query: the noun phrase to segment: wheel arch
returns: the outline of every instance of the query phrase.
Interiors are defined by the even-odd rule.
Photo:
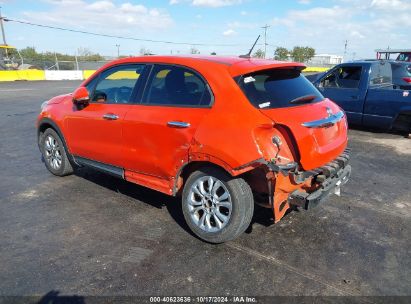
[[[232,168],[225,163],[221,161],[215,161],[212,157],[207,160],[197,160],[188,162],[181,166],[176,175],[174,179],[174,182],[172,194],[173,196],[177,196],[181,194],[183,188],[186,181],[192,172],[193,173],[195,171],[205,167],[209,167],[217,169],[222,171],[226,173],[232,177],[243,177],[250,187],[255,188],[253,185],[255,182],[252,176],[256,172],[264,171],[264,166],[261,162],[261,160],[257,160],[244,165],[237,168]],[[263,175],[259,174],[259,180],[262,175],[264,180],[264,185],[266,184],[265,173]]]
[[[53,129],[59,136],[63,143],[64,147],[65,150],[70,161],[74,161],[70,153],[69,152],[65,138],[61,130],[56,123],[52,120],[48,118],[43,118],[39,121],[37,130],[38,144],[41,151],[40,143],[42,135],[45,131],[49,128]]]
[[[411,132],[411,107],[405,107],[400,110],[398,114],[394,119],[392,123],[391,129],[395,129],[397,130]]]

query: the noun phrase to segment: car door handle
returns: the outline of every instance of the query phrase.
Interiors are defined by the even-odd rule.
[[[186,122],[176,121],[169,121],[167,124],[167,126],[177,128],[186,128],[190,127],[190,123]]]
[[[120,117],[119,116],[111,113],[108,113],[103,115],[103,119],[108,120],[116,120]]]

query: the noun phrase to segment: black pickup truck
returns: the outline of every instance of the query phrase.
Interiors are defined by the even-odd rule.
[[[393,129],[411,134],[411,92],[393,84],[393,70],[395,76],[395,64],[388,61],[378,60],[370,60],[368,61],[357,61],[340,64],[326,72],[315,76],[313,75],[308,77],[324,96],[334,101],[345,111],[350,124],[389,130]]]

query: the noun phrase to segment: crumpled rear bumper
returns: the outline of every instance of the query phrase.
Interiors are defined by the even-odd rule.
[[[307,171],[301,171],[285,168],[277,168],[277,173],[273,179],[274,184],[272,206],[275,222],[277,222],[282,218],[286,211],[291,206],[301,207],[305,209],[309,209],[316,206],[327,198],[331,194],[335,194],[340,195],[340,188],[347,183],[351,174],[351,167],[349,164],[350,154],[350,150],[346,149],[342,154],[332,161],[321,167]]]
[[[340,195],[341,186],[345,185],[348,181],[350,177],[351,173],[351,165],[346,165],[345,167],[340,169],[332,176],[324,180],[321,185],[318,189],[310,193],[296,190],[289,195],[288,199],[288,203],[293,206],[303,207],[305,209],[309,209],[316,206],[324,200],[331,194],[335,194]]]
[[[351,174],[351,167],[349,164],[350,154],[350,150],[346,149],[341,155],[331,162],[323,166],[312,171],[313,173],[313,183],[316,183],[320,186],[313,191],[306,191],[296,190],[289,195],[288,200],[288,204],[308,209],[316,206],[331,194],[335,194],[340,195],[340,188],[347,183]]]

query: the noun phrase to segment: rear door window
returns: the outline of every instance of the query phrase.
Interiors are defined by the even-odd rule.
[[[322,80],[319,87],[330,88],[358,88],[360,83],[362,68],[361,66],[343,66],[335,69]]]
[[[151,74],[145,95],[145,102],[149,104],[156,105],[184,106],[197,107],[206,107],[210,105],[212,101],[211,91],[207,83],[203,79],[203,78],[193,71],[183,67],[168,65],[155,65]]]
[[[261,109],[266,108],[280,108],[296,106],[300,103],[307,103],[318,102],[324,99],[320,92],[302,75],[299,70],[291,69],[271,69],[245,75],[239,79],[239,85],[251,103],[256,107]]]
[[[370,78],[370,85],[375,85],[388,84],[392,83],[392,65],[387,62],[376,62],[378,63],[374,63],[371,67]]]

